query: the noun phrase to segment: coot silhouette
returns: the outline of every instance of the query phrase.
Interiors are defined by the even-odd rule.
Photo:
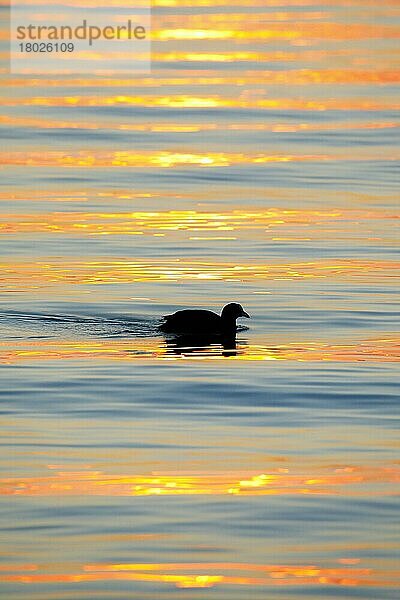
[[[236,331],[236,319],[240,317],[250,318],[239,303],[230,303],[223,307],[220,315],[212,311],[199,309],[187,309],[178,311],[171,315],[163,316],[164,321],[159,327],[160,331],[168,333],[199,334],[206,336],[213,335],[234,335]]]

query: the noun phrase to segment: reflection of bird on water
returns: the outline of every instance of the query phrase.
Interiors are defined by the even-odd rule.
[[[183,334],[194,334],[204,336],[215,336],[215,335],[235,337],[236,329],[236,320],[240,317],[250,318],[239,303],[228,303],[222,310],[220,315],[212,311],[195,309],[187,309],[178,311],[173,314],[163,317],[164,321],[159,325],[159,330],[166,333]]]
[[[166,339],[167,352],[179,355],[194,354],[209,354],[213,355],[220,354],[223,356],[233,356],[237,355],[239,351],[237,351],[235,333],[228,335],[207,335],[203,336],[199,334],[184,335],[178,334],[173,334]]]

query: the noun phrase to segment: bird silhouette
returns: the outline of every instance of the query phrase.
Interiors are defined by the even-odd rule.
[[[163,321],[159,326],[159,330],[165,333],[184,334],[192,334],[208,336],[213,335],[233,336],[237,331],[236,320],[241,317],[250,318],[249,314],[245,312],[241,305],[237,303],[230,303],[223,307],[220,315],[210,310],[198,309],[185,309],[163,317]]]

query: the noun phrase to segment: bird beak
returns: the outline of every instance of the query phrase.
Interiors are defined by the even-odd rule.
[[[247,312],[243,311],[242,312],[240,316],[248,318],[250,318],[250,316]]]

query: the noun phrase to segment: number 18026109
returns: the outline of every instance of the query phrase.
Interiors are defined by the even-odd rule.
[[[20,51],[28,53],[32,52],[35,53],[43,53],[60,52],[65,53],[74,51],[74,44],[71,42],[60,42],[62,43],[54,42],[23,42],[19,44]]]

